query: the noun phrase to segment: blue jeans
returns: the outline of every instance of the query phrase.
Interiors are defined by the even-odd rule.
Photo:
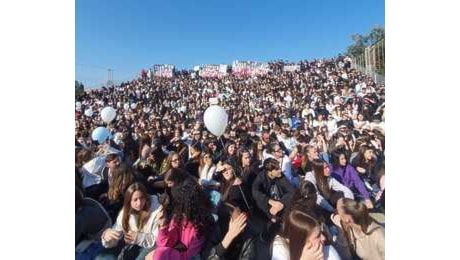
[[[82,252],[80,253],[75,252],[75,259],[78,260],[91,260],[103,250],[105,250],[104,249],[100,241],[92,244]]]

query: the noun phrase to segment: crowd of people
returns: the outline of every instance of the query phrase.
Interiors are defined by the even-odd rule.
[[[76,259],[83,259],[318,259],[385,259],[384,223],[373,218],[373,214],[385,214],[385,88],[353,68],[348,57],[341,56],[328,60],[300,61],[300,70],[283,72],[284,61],[269,62],[272,72],[254,77],[239,77],[231,75],[219,78],[202,78],[191,71],[182,71],[169,78],[143,76],[117,86],[87,91],[77,99],[75,114],[76,242]],[[228,113],[228,124],[223,136],[214,136],[204,125],[203,114],[216,101]],[[92,130],[103,125],[112,133],[104,143],[92,140]],[[106,105],[116,109],[116,118],[107,125],[101,119],[100,112]],[[84,113],[89,109],[95,113]]]

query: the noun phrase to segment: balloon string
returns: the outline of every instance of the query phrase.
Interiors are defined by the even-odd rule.
[[[246,206],[247,206],[247,209],[250,210],[250,207],[248,203],[245,195],[241,187],[241,185],[238,185],[239,189],[240,192],[242,196]],[[222,139],[222,136],[219,136],[219,138],[221,142],[223,148],[223,150],[225,146]],[[238,176],[237,177],[234,170],[233,173],[233,174],[236,179]]]
[[[222,148],[223,150],[225,146],[222,139],[222,136],[219,136],[220,142],[221,140]]]

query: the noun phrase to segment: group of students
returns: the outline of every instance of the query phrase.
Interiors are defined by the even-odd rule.
[[[138,79],[132,84],[87,93],[80,102],[86,106],[115,101],[136,99],[137,107],[124,112],[123,106],[118,109],[117,120],[107,127],[113,132],[113,139],[99,145],[90,140],[89,129],[100,123],[96,116],[90,117],[81,114],[82,107],[76,110],[76,259],[384,259],[384,225],[370,217],[375,211],[384,214],[385,200],[384,93],[372,81],[348,67],[339,59],[330,61],[319,60],[302,63],[302,72],[281,72],[261,78],[242,80],[231,76],[226,79],[233,91],[232,99],[221,101],[229,114],[229,125],[223,136],[215,137],[205,128],[200,111],[208,104],[202,99],[192,101],[172,89],[173,84],[192,82],[190,74],[182,74],[168,80],[162,79]],[[237,96],[257,86],[261,95],[260,104],[250,104],[244,95]],[[194,94],[193,86],[223,83],[222,79],[195,79],[197,83],[181,88]],[[354,89],[354,96],[349,99],[338,94],[342,89]],[[280,90],[289,98],[282,101],[274,94]],[[183,111],[179,108],[187,102],[194,103]],[[316,86],[318,79],[326,81]],[[328,106],[329,99],[336,106]],[[237,101],[242,110],[237,110]]]

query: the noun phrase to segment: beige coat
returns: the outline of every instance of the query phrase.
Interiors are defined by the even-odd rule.
[[[372,232],[368,235],[362,234],[363,235],[358,235],[352,232],[351,236],[352,236],[350,240],[352,244],[352,248],[355,248],[356,253],[361,259],[366,260],[385,260],[385,242],[384,229],[373,221],[367,229]]]

